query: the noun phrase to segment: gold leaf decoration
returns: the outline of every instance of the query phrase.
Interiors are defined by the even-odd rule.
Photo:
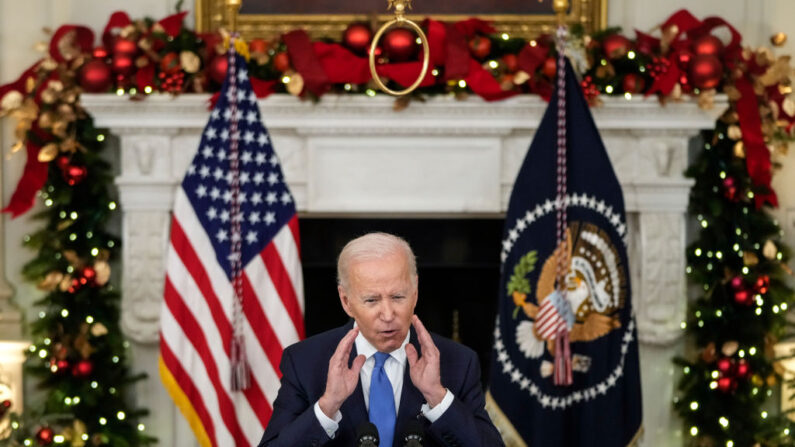
[[[769,260],[775,259],[778,253],[778,249],[776,245],[773,241],[768,239],[765,243],[763,247],[762,252],[763,256]]]
[[[791,116],[795,116],[795,102],[792,98],[788,97],[787,96],[782,103],[782,109],[787,115]]]
[[[0,101],[0,112],[7,112],[11,110],[19,108],[22,104],[23,100],[23,96],[20,92],[15,90],[11,90],[4,95]]]
[[[107,334],[108,330],[105,325],[99,322],[95,322],[91,327],[91,331],[90,329],[91,334],[95,337],[99,337]]]
[[[37,284],[37,288],[41,290],[48,291],[52,291],[56,289],[63,279],[64,276],[63,273],[56,271],[51,271]]]
[[[745,156],[744,146],[742,141],[737,141],[733,148],[733,154],[735,157],[743,159],[746,155]]]
[[[754,266],[758,264],[759,260],[758,256],[754,253],[749,251],[745,251],[743,254],[743,258],[744,264],[750,267]]]
[[[730,139],[735,140],[740,140],[742,137],[742,133],[740,127],[737,125],[732,125],[728,127],[727,133]]]
[[[195,73],[199,71],[201,63],[201,61],[197,54],[191,51],[182,51],[180,54],[180,64],[186,73]]]
[[[110,278],[111,272],[111,268],[108,262],[104,261],[99,261],[94,264],[94,269],[96,273],[95,280],[96,284],[101,286],[106,284]]]
[[[739,347],[739,342],[731,340],[726,342],[722,345],[721,350],[722,354],[727,357],[732,357],[737,351]]]
[[[44,163],[48,163],[56,158],[59,152],[57,143],[49,143],[40,149],[37,157],[38,161]]]
[[[300,95],[303,90],[304,86],[304,82],[303,78],[299,73],[295,72],[289,76],[289,81],[286,86],[287,91],[291,94],[295,96]]]

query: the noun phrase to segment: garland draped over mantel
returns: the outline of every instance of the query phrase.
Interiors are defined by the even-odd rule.
[[[784,316],[794,297],[786,283],[788,252],[780,240],[780,230],[765,211],[778,203],[771,185],[772,155],[784,153],[795,132],[795,102],[792,98],[790,57],[775,57],[769,48],[743,49],[740,33],[721,17],[699,19],[682,9],[663,22],[655,35],[636,31],[634,40],[611,28],[588,36],[580,29],[572,29],[566,51],[580,77],[588,101],[597,106],[600,95],[656,95],[662,103],[696,97],[700,106],[710,108],[716,91],[728,94],[729,106],[711,131],[705,132],[703,149],[686,173],[695,179],[689,207],[702,229],[687,251],[689,277],[700,290],[683,325],[693,344],[686,358],[677,359],[683,372],[675,407],[684,421],[688,444],[702,446],[790,445],[792,426],[784,416],[761,411],[781,377],[771,346],[792,332]],[[126,365],[126,347],[118,323],[118,291],[112,288],[110,262],[117,254],[120,242],[106,231],[106,221],[116,207],[110,167],[102,158],[105,133],[93,127],[91,116],[80,105],[81,92],[114,92],[138,101],[155,92],[172,94],[218,92],[227,67],[224,32],[197,33],[183,26],[184,11],[159,20],[131,20],[123,11],[112,14],[97,45],[93,31],[80,25],[63,25],[42,45],[43,57],[13,82],[0,87],[0,115],[16,118],[14,152],[25,150],[28,159],[21,179],[5,211],[17,216],[32,208],[37,197],[45,204],[38,216],[45,224],[24,239],[38,254],[23,270],[45,292],[38,321],[33,324],[28,368],[39,375],[48,398],[15,417],[4,445],[58,444],[74,446],[139,446],[153,442],[137,419],[145,411],[129,407],[124,391],[133,380]],[[431,69],[413,96],[395,100],[395,110],[405,108],[411,100],[442,94],[464,99],[473,94],[491,102],[520,94],[536,94],[548,100],[554,87],[556,50],[552,36],[542,35],[530,40],[513,37],[476,18],[448,24],[429,18],[422,23],[430,44]],[[367,53],[373,33],[370,23],[351,23],[338,41],[327,39],[312,41],[304,30],[294,30],[271,42],[256,38],[235,48],[247,57],[252,86],[260,98],[279,91],[315,101],[328,94],[377,95],[368,67]],[[420,68],[415,34],[399,27],[388,32],[377,49],[378,73],[390,86],[405,87],[413,81]],[[772,43],[783,44],[780,34]]]

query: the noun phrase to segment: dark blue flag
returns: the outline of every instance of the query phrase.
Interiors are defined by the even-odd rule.
[[[557,240],[557,195],[558,91],[552,98],[516,179],[508,208],[502,245],[502,267],[488,406],[508,445],[622,447],[634,444],[641,431],[642,409],[636,329],[631,304],[631,293],[626,244],[627,226],[622,191],[571,66],[566,60],[565,106],[567,153],[565,245]],[[556,362],[555,351],[565,352],[556,338],[561,329],[568,335],[572,384],[555,386]],[[557,275],[559,255],[563,255],[563,275]],[[560,282],[566,293],[556,287]]]

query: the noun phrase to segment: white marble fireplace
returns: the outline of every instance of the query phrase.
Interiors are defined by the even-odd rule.
[[[395,113],[391,97],[326,96],[317,104],[277,94],[259,104],[300,213],[304,215],[461,217],[498,216],[505,211],[514,179],[547,104],[536,97],[518,97],[491,104],[474,98],[462,102],[445,96],[422,103],[414,101],[407,109]],[[694,102],[674,103],[661,107],[654,98],[605,98],[603,106],[592,111],[623,188],[629,221],[630,260],[641,352],[644,405],[645,446],[678,445],[678,425],[669,407],[675,385],[670,357],[682,348],[680,323],[685,319],[685,214],[691,182],[681,176],[687,164],[688,142],[701,129],[712,127],[715,118],[726,106],[725,98],[719,98],[713,111],[700,110]],[[116,181],[120,190],[123,219],[122,326],[131,341],[136,368],[149,373],[150,379],[139,385],[137,397],[151,412],[147,425],[163,446],[195,447],[192,435],[160,385],[157,369],[157,338],[169,220],[175,189],[197,148],[208,115],[206,95],[153,96],[140,103],[112,95],[82,95],[83,104],[94,115],[97,126],[106,127],[120,139],[121,169]]]

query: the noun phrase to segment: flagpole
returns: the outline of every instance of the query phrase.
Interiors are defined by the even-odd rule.
[[[565,17],[567,12],[569,8],[569,4],[568,0],[553,0],[553,9],[556,13],[558,25],[561,26],[565,23]]]
[[[242,0],[226,0],[227,14],[227,22],[230,32],[235,33],[237,30],[237,20],[239,11],[242,5]]]

